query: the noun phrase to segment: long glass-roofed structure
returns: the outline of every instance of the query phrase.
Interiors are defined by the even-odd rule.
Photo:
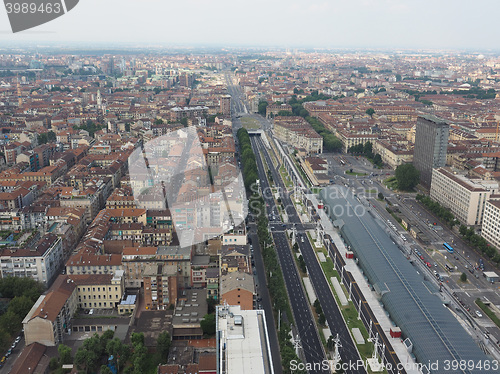
[[[436,294],[436,289],[419,274],[380,225],[348,188],[336,185],[322,190],[321,196],[327,207],[330,216],[340,228],[341,235],[359,260],[359,264],[368,280],[380,297],[382,303],[396,325],[400,327],[404,338],[409,338],[413,346],[413,352],[420,364],[433,364],[431,373],[485,373],[484,367],[478,368],[486,361],[493,362],[480,349]],[[446,366],[448,362],[473,361],[478,365],[466,365],[456,369]],[[491,365],[488,372],[498,372]]]

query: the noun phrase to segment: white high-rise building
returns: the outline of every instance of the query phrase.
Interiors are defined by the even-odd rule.
[[[497,181],[488,181],[477,179],[470,179],[462,175],[457,174],[449,169],[443,168],[433,169],[430,193],[431,198],[450,210],[461,223],[470,226],[480,226],[482,223],[484,210],[486,202],[492,194],[498,193],[499,185]]]
[[[500,196],[496,195],[486,202],[481,233],[482,236],[495,247],[500,248]]]

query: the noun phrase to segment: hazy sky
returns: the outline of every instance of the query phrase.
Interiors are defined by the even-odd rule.
[[[79,4],[69,13],[49,23],[19,34],[12,34],[5,9],[0,4],[0,44],[4,41],[12,43],[24,41],[54,42],[91,41],[106,42],[160,43],[182,45],[243,46],[390,48],[483,49],[500,50],[500,31],[498,19],[500,12],[500,1],[495,0],[256,0],[80,0]]]

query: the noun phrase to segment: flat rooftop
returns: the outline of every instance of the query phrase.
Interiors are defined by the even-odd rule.
[[[269,343],[265,322],[265,314],[263,310],[241,310],[239,306],[217,306],[217,332],[218,340],[217,344],[219,368],[218,372],[222,374],[243,374],[247,373],[256,374],[271,374],[273,373]]]

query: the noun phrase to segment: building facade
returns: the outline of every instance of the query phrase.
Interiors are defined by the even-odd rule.
[[[500,196],[496,196],[485,203],[485,207],[482,227],[481,230],[481,235],[489,242],[496,247],[500,249]]]
[[[497,193],[499,187],[498,182],[494,181],[473,180],[463,176],[455,174],[450,169],[440,168],[433,170],[430,194],[431,198],[450,210],[461,223],[470,226],[481,226],[483,219],[483,214],[486,203],[491,194]]]
[[[432,178],[432,169],[437,168],[444,167],[446,163],[446,159],[449,133],[449,124],[433,116],[421,116],[417,118],[414,153],[413,162],[414,166],[420,171],[420,181],[425,187],[430,187]]]
[[[54,234],[47,234],[31,249],[11,249],[7,248],[2,251],[0,257],[0,273],[2,278],[11,276],[20,277],[29,277],[43,283],[48,286],[58,273],[63,261],[63,252],[62,239]]]

